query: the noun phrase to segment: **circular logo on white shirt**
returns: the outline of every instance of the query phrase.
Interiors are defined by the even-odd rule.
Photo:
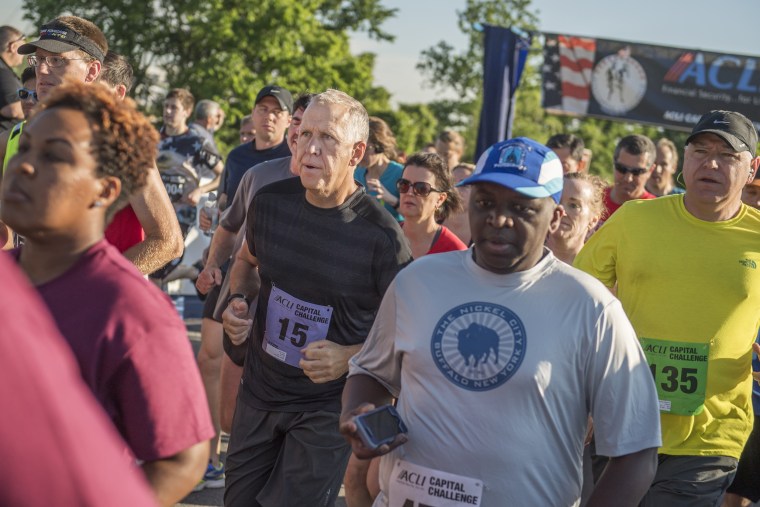
[[[450,381],[465,389],[476,391],[485,391],[498,387],[511,378],[520,366],[524,357],[526,346],[525,328],[519,317],[507,308],[496,304],[484,302],[473,302],[457,306],[445,314],[436,325],[431,342],[431,352],[438,368]]]

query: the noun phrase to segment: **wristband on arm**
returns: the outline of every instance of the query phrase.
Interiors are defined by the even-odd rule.
[[[237,299],[239,298],[244,300],[249,307],[250,307],[250,302],[249,298],[245,295],[241,293],[234,293],[227,297],[227,307],[233,301],[231,300]]]

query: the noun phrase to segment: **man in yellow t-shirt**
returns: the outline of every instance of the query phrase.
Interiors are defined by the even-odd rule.
[[[755,177],[758,135],[751,121],[737,112],[712,111],[701,118],[687,140],[684,155],[683,175],[687,189],[685,194],[627,203],[592,237],[575,259],[575,266],[595,276],[609,287],[617,287],[617,294],[639,338],[657,385],[663,435],[656,478],[641,506],[675,505],[717,506],[735,474],[737,461],[752,428],[751,377],[752,347],[760,322],[760,212],[741,203],[742,188]]]

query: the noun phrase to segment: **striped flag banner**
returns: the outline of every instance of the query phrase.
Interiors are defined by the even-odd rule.
[[[565,111],[581,114],[586,114],[590,97],[591,73],[594,62],[596,43],[594,39],[576,37],[558,36],[558,47],[560,59],[560,70],[562,93],[562,106]]]

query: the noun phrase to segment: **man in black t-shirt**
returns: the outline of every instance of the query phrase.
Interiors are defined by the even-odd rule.
[[[200,293],[207,295],[204,304],[201,331],[201,345],[198,355],[198,363],[203,377],[213,421],[217,432],[217,439],[212,442],[211,465],[203,481],[195,489],[224,487],[224,464],[219,461],[218,438],[225,422],[228,433],[231,416],[224,418],[225,408],[229,407],[234,410],[246,347],[230,347],[229,339],[223,342],[221,313],[226,307],[226,300],[229,294],[229,281],[225,280],[231,257],[245,238],[243,225],[250,201],[257,191],[268,184],[294,176],[291,167],[291,156],[261,162],[249,169],[243,177],[233,200],[228,205],[219,219],[219,227],[215,230],[204,267],[196,281],[196,287]],[[313,94],[303,94],[293,104],[294,111],[287,138],[291,152],[295,154],[295,141],[303,114]],[[231,361],[226,363],[225,379],[229,378],[229,383],[221,383],[224,361],[223,343],[230,357],[234,357],[234,367]],[[212,221],[202,212],[199,216],[199,225],[204,231],[210,227]],[[283,162],[274,166],[270,164],[275,161]]]
[[[315,97],[304,114],[297,145],[296,159],[300,176],[268,185],[255,195],[247,214],[246,239],[231,273],[231,294],[223,323],[234,344],[250,339],[228,450],[225,501],[227,507],[262,505],[332,505],[339,491],[350,451],[338,432],[338,418],[348,359],[359,350],[370,329],[385,290],[400,269],[412,259],[397,222],[353,180],[353,172],[365,153],[369,117],[361,104],[342,92],[330,90]],[[248,317],[248,301],[258,295],[254,324]]]

